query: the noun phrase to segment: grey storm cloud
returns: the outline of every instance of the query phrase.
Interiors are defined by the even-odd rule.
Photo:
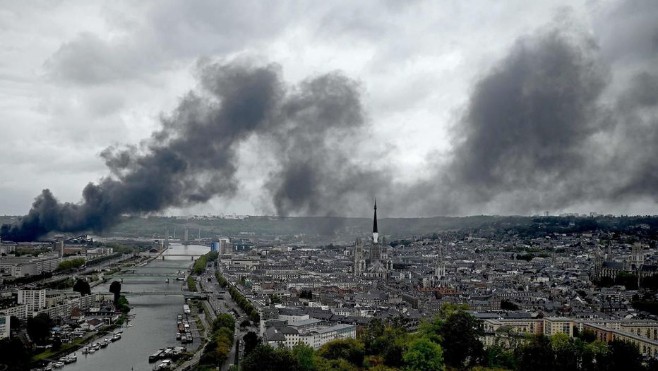
[[[48,73],[48,77],[57,81],[82,85],[92,85],[130,79],[137,77],[146,70],[154,68],[154,64],[162,63],[153,55],[153,51],[131,42],[125,41],[106,41],[91,33],[81,33],[74,39],[62,45],[46,62],[44,67]]]

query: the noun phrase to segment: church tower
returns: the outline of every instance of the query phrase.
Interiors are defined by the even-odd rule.
[[[598,244],[596,244],[594,248],[595,249],[593,273],[593,278],[597,280],[601,279],[602,270],[603,264],[603,259]]]
[[[381,243],[380,245],[377,221],[377,209],[376,202],[375,200],[373,222],[372,239],[372,243],[370,244],[369,257],[366,268],[363,275],[367,278],[374,279],[387,279],[392,268],[392,262],[389,257],[387,248]]]
[[[379,234],[378,235],[377,218],[377,209],[376,202],[375,200],[374,209],[373,229],[372,236],[372,244],[370,250],[370,259],[371,263],[382,260],[381,247],[378,240]]]
[[[632,247],[631,259],[630,264],[630,269],[635,270],[640,270],[643,264],[645,259],[643,246],[639,243],[634,243]]]
[[[355,242],[353,253],[353,272],[355,276],[361,276],[366,268],[366,262],[364,254],[364,246],[362,241],[359,237]]]
[[[438,281],[439,280],[446,278],[446,267],[443,256],[443,247],[439,245],[438,249],[436,262],[435,271],[435,275]]]
[[[377,244],[378,242],[378,236],[377,217],[377,208],[376,201],[375,199],[374,206],[374,210],[373,229],[373,244]]]

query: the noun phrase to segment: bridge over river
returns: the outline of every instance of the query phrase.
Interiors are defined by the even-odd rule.
[[[186,273],[185,271],[171,272],[173,271],[153,272],[138,272],[134,270],[124,270],[117,274],[117,276],[124,277],[171,277],[175,278],[180,277],[185,277]]]
[[[197,299],[208,300],[208,294],[195,292],[176,290],[172,290],[170,291],[121,291],[121,295],[132,296],[153,296],[151,295],[160,296],[183,296],[187,299]]]

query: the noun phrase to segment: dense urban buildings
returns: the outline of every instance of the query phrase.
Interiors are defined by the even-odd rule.
[[[604,342],[623,341],[634,345],[646,360],[658,357],[658,315],[653,307],[658,286],[658,254],[652,225],[623,220],[624,228],[580,228],[592,223],[594,217],[576,216],[534,218],[530,224],[489,226],[443,231],[417,236],[391,236],[381,229],[375,206],[370,229],[351,242],[317,244],[304,242],[306,235],[263,237],[254,232],[210,236],[200,233],[187,243],[217,254],[217,261],[202,269],[225,279],[228,286],[219,289],[222,299],[227,288],[233,295],[241,295],[251,308],[243,313],[228,311],[240,321],[251,320],[254,332],[263,343],[290,349],[301,343],[317,350],[329,342],[357,337],[374,320],[401,325],[409,332],[418,331],[420,324],[438,316],[446,306],[463,306],[477,321],[483,347],[514,348],[527,341],[529,335],[579,337],[585,334]],[[108,295],[85,295],[69,290],[45,288],[36,283],[4,287],[1,316],[26,320],[41,314],[65,323],[75,319],[88,330],[117,319],[118,315],[108,303]],[[63,262],[82,257],[94,262],[94,252],[114,253],[108,246],[66,246],[64,257],[52,255],[62,248],[56,243],[31,247],[39,255],[11,256],[13,251],[25,252],[28,247],[4,242],[4,277],[6,281],[29,278],[31,274],[15,275],[16,270],[45,259]],[[140,256],[154,258],[177,239],[169,238],[142,239]],[[211,297],[210,306],[219,313],[227,309]]]

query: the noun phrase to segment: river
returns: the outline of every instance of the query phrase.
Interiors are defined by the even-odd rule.
[[[78,362],[64,366],[63,371],[114,370],[152,370],[154,364],[148,364],[148,356],[160,348],[181,345],[175,338],[176,332],[176,315],[181,312],[184,302],[183,296],[173,295],[131,295],[127,297],[132,308],[130,314],[135,316],[130,320],[128,328],[124,325],[122,339],[92,354],[84,355],[77,351]],[[208,252],[210,247],[197,245],[184,246],[176,243],[171,243],[169,249],[164,254],[166,260],[157,259],[142,267],[135,267],[136,273],[176,273],[182,270],[187,270],[192,263],[190,255],[197,256]],[[145,292],[180,291],[185,282],[173,280],[167,283],[165,277],[136,277],[130,279],[126,278],[122,286],[122,291],[131,292]],[[108,294],[109,283],[97,286],[92,291],[100,293]],[[197,349],[199,339],[195,338],[193,343],[187,344],[188,350]],[[187,255],[185,256],[167,256],[168,255]]]

